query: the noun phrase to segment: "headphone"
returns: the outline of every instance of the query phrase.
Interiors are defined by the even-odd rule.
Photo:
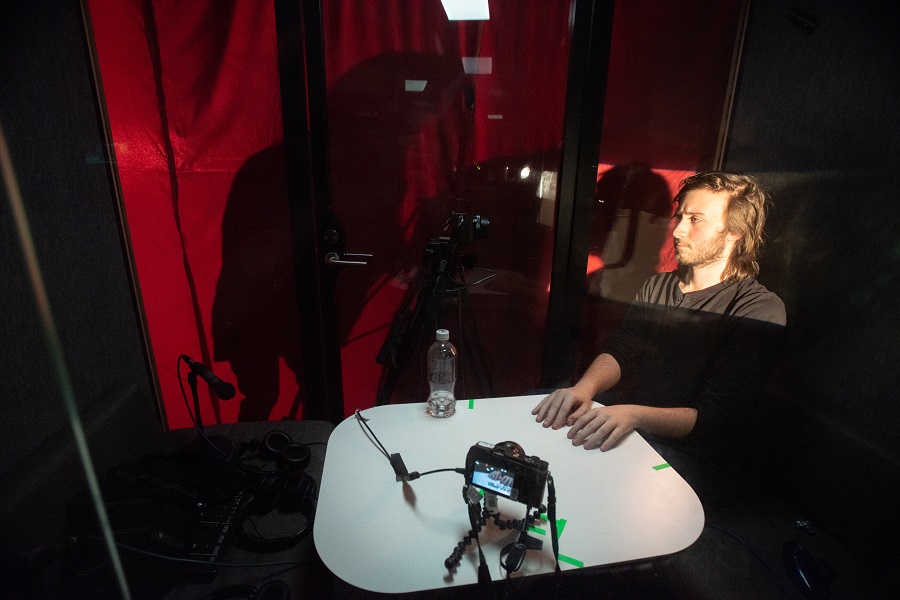
[[[294,545],[309,532],[313,521],[317,496],[317,484],[304,470],[310,464],[311,454],[309,447],[304,444],[293,442],[288,434],[278,429],[267,433],[261,442],[257,440],[240,444],[235,451],[234,464],[242,472],[255,478],[249,489],[249,498],[239,506],[235,514],[234,529],[236,539],[249,549],[260,551],[273,551],[286,549]],[[306,523],[300,531],[287,536],[274,538],[262,537],[251,522],[250,532],[245,525],[249,517],[267,515],[277,508],[280,513],[302,513],[306,518]],[[259,461],[264,461],[262,466],[257,465]]]
[[[234,461],[239,470],[249,474],[266,474],[274,471],[270,468],[249,465],[243,456],[248,452],[254,453],[258,459],[269,462],[275,462],[278,467],[306,469],[311,459],[311,451],[307,445],[293,442],[288,434],[280,430],[272,430],[265,435],[261,442],[257,439],[239,444],[234,453]]]

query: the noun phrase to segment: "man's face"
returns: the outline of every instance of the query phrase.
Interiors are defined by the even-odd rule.
[[[733,246],[735,237],[726,232],[725,218],[727,205],[727,195],[702,189],[692,191],[687,194],[676,211],[675,220],[674,238],[676,257],[680,265],[688,267],[703,267],[712,265],[718,262],[725,264]]]

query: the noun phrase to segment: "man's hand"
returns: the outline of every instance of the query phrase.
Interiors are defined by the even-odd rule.
[[[630,404],[604,406],[585,411],[572,423],[567,435],[574,445],[581,445],[586,449],[599,448],[602,452],[611,449],[627,434],[634,430],[662,437],[673,438],[681,438],[691,434],[697,419],[697,410],[693,408],[661,408]]]
[[[615,446],[621,438],[638,427],[639,421],[639,414],[644,407],[632,405],[615,405],[594,408],[582,414],[572,425],[567,433],[567,437],[572,440],[573,445],[582,445],[586,449],[598,448],[602,451],[606,451]]]
[[[536,422],[542,422],[544,427],[551,427],[558,430],[564,425],[572,425],[583,415],[588,411],[592,403],[592,397],[573,387],[569,388],[558,389],[546,397],[532,410],[532,414],[536,416]]]
[[[542,422],[543,426],[559,429],[564,425],[572,425],[591,408],[593,398],[596,394],[609,390],[618,382],[621,376],[621,370],[615,358],[608,354],[604,353],[596,357],[589,368],[577,383],[569,388],[558,389],[546,397],[532,410],[537,422]]]

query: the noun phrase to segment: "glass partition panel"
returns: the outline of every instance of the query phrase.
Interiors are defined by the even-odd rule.
[[[696,2],[688,12],[682,2],[634,2],[616,1],[594,209],[590,229],[586,290],[576,377],[587,367],[602,347],[645,280],[655,273],[673,270],[676,266],[669,219],[674,212],[672,201],[682,180],[696,172],[720,168],[748,3],[742,0]]]
[[[569,3],[493,0],[486,20],[449,20],[441,3],[398,0],[378,3],[331,0],[323,1],[332,207],[346,237],[347,251],[372,253],[367,265],[345,266],[337,279],[345,411],[379,402],[425,401],[424,355],[437,327],[446,327],[461,356],[457,397],[471,398],[520,394],[537,386],[540,377],[563,125],[569,45]]]

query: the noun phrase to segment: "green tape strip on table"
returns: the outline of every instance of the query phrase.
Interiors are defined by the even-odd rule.
[[[567,521],[566,519],[556,519],[557,527],[557,537],[561,537],[565,528]],[[532,526],[533,527],[529,527],[529,531],[541,535],[547,535],[547,530],[545,529]],[[541,515],[542,520],[547,520],[547,515]]]
[[[562,554],[558,554],[558,559],[560,562],[564,562],[575,566],[581,568],[585,567],[583,562],[570,557],[566,556]]]

